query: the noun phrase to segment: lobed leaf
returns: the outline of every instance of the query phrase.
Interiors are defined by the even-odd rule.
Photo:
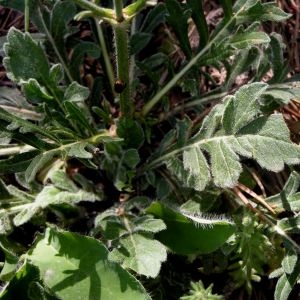
[[[165,246],[158,241],[150,237],[137,233],[133,233],[126,237],[122,238],[117,248],[114,248],[112,252],[111,251],[109,255],[109,259],[120,263],[124,268],[133,270],[137,273],[149,277],[155,278],[159,273],[162,264],[167,258],[167,252]]]
[[[268,86],[263,83],[253,83],[242,87],[232,96],[226,97],[223,104],[213,110],[205,119],[199,133],[193,137],[184,145],[176,144],[168,151],[150,163],[150,166],[154,166],[164,162],[173,174],[178,176],[182,180],[186,186],[199,190],[203,190],[206,186],[211,178],[216,185],[222,187],[231,187],[235,185],[242,171],[242,166],[240,161],[241,157],[251,158],[257,161],[262,167],[275,172],[282,170],[285,164],[297,164],[300,160],[300,148],[291,142],[289,136],[289,131],[281,114],[275,114],[268,116],[261,116],[260,108],[258,100],[262,95]],[[182,161],[176,157],[182,154]],[[223,118],[219,117],[223,112]],[[206,155],[206,152],[209,156],[209,161]]]
[[[6,56],[3,60],[3,63],[5,67],[7,72],[7,76],[12,80],[18,83],[31,79],[35,79],[39,82],[46,86],[49,79],[49,72],[50,68],[49,63],[45,54],[41,46],[36,43],[30,35],[29,33],[23,33],[19,30],[13,27],[8,30],[7,40],[8,42],[4,45],[4,49]]]

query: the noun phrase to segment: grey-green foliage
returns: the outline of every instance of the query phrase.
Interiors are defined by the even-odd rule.
[[[72,206],[82,201],[87,201],[92,202],[99,201],[102,199],[99,191],[87,191],[78,187],[67,175],[63,170],[55,170],[49,176],[49,180],[53,183],[44,186],[40,192],[35,195],[22,191],[11,185],[7,186],[8,195],[4,199],[10,199],[9,206],[10,204],[10,215],[14,215],[13,219],[13,223],[15,226],[19,226],[27,222],[32,218],[38,215],[53,205],[60,205],[64,204]],[[7,212],[5,208],[0,211],[1,221],[3,218]],[[4,202],[2,206],[7,207],[7,203]],[[2,223],[1,229],[4,230]]]
[[[184,296],[180,297],[180,300],[220,300],[224,299],[224,297],[220,295],[215,294],[212,292],[213,284],[209,285],[206,289],[203,284],[202,281],[198,281],[200,282],[191,282],[191,287],[189,291],[189,294]]]
[[[204,189],[211,180],[219,187],[233,187],[237,182],[242,171],[241,157],[251,158],[257,161],[260,166],[271,171],[277,172],[283,169],[285,164],[295,164],[299,163],[300,148],[291,142],[289,136],[289,131],[281,114],[264,115],[261,113],[259,100],[267,88],[267,84],[261,83],[253,83],[241,87],[234,95],[226,97],[221,104],[216,105],[204,120],[201,128],[198,133],[187,141],[185,145],[175,145],[165,153],[154,159],[149,166],[156,166],[165,163],[173,174],[177,175],[185,185],[200,191]]]

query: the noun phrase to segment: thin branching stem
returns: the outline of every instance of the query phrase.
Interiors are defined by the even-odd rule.
[[[24,28],[25,32],[28,32],[29,30],[30,21],[29,20],[30,17],[29,12],[29,0],[25,0],[24,15]]]
[[[100,19],[94,18],[95,23],[97,31],[99,41],[106,70],[107,75],[108,77],[112,92],[114,92],[114,73],[113,69],[108,52],[103,32],[101,25],[101,21],[98,20]]]

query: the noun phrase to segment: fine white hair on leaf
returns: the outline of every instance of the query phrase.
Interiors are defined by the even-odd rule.
[[[194,213],[183,211],[181,209],[180,213],[193,222],[196,227],[208,227],[210,228],[217,224],[222,223],[234,224],[233,223],[233,221],[229,218],[223,215],[207,214],[198,213]]]

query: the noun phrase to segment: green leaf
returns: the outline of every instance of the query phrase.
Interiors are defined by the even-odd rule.
[[[291,274],[294,270],[297,263],[298,257],[297,253],[293,252],[295,251],[289,250],[291,251],[287,251],[283,260],[282,261],[282,265],[283,269],[286,274]]]
[[[207,44],[209,35],[207,21],[206,23],[206,18],[204,12],[202,1],[194,0],[187,0],[187,4],[189,8],[190,8],[192,12],[191,16],[197,28],[197,30],[199,34],[200,41],[199,43],[199,47],[202,48]]]
[[[125,165],[132,169],[134,169],[140,161],[140,158],[137,150],[135,149],[129,149],[125,151],[124,151],[122,160],[123,160]]]
[[[143,216],[141,217],[136,219],[135,222],[134,221],[136,227],[135,228],[136,231],[156,233],[165,229],[166,229],[166,226],[162,220],[157,219],[149,218],[149,216]]]
[[[213,252],[224,244],[227,239],[235,232],[235,225],[226,219],[205,217],[205,216],[194,215],[174,210],[158,202],[153,202],[146,212],[153,215],[157,218],[162,219],[166,225],[167,229],[156,234],[156,238],[177,254],[187,255],[192,254],[201,254]]]
[[[143,32],[153,34],[154,29],[160,24],[165,21],[165,17],[166,13],[165,5],[163,3],[159,3],[153,7],[147,15],[146,15],[142,25],[141,26],[140,31]]]
[[[19,299],[30,300],[28,293],[29,288],[32,283],[32,282],[36,282],[39,281],[39,272],[38,268],[35,267],[25,261],[21,266],[14,276],[4,288],[1,292],[0,297],[1,300],[6,300]]]
[[[70,102],[82,102],[86,99],[88,98],[90,92],[88,88],[81,85],[75,81],[68,85],[68,86],[64,93],[64,100],[66,100]]]
[[[153,34],[141,32],[138,32],[133,35],[132,36],[130,40],[130,49],[131,55],[134,55],[138,53],[145,48],[150,41],[153,36]]]
[[[108,251],[100,242],[92,238],[83,236],[73,233],[53,230],[48,228],[45,233],[44,237],[39,237],[35,246],[28,254],[28,259],[39,268],[41,277],[47,286],[59,297],[65,300],[82,299],[117,299],[124,300],[129,299],[142,300],[151,299],[139,282],[131,275],[126,271],[121,268],[118,264],[108,261]]]
[[[204,190],[209,181],[211,176],[209,171],[209,167],[207,163],[206,159],[202,152],[199,149],[195,148],[190,148],[192,149],[189,149],[183,153],[183,160],[184,168],[187,172],[186,177],[187,175],[186,179],[188,186],[194,186],[196,190]],[[196,165],[199,168],[195,168]]]
[[[63,68],[61,64],[54,64],[51,68],[49,72],[49,75],[50,81],[57,85],[58,85],[63,78],[64,74]]]
[[[63,190],[71,192],[76,192],[78,191],[78,187],[76,186],[74,182],[67,174],[67,173],[62,170],[55,170],[51,175],[51,180],[55,187],[61,190]]]
[[[235,17],[238,25],[239,24],[249,22],[249,23],[259,21],[272,21],[277,22],[284,21],[290,17],[291,15],[286,13],[278,7],[277,7],[276,3],[261,3],[261,1],[247,1],[248,3],[242,5],[246,6],[242,9],[241,10],[239,6],[239,11],[237,15]],[[238,6],[236,4],[235,6],[235,11]],[[250,3],[250,8],[249,6]]]
[[[99,58],[101,52],[99,46],[94,43],[81,41],[81,42],[72,49],[72,54],[70,60],[70,69],[72,73],[73,78],[80,82],[81,78],[80,77],[80,68],[79,68],[83,63],[85,56],[89,56],[95,58]]]
[[[284,53],[286,46],[282,39],[282,36],[274,32],[270,34],[270,38],[269,53],[269,59],[272,65],[273,72],[273,76],[269,82],[270,83],[276,83],[283,82],[287,77],[287,75],[289,71],[289,66],[288,62],[284,59]]]
[[[1,271],[0,275],[0,279],[3,281],[9,281],[13,277],[15,272],[17,268],[18,262],[18,258],[16,254],[12,252],[12,250],[7,248],[7,246],[2,243],[4,242],[0,242],[0,247],[2,251],[5,255],[5,260],[4,265]]]
[[[85,149],[89,144],[88,143],[83,141],[84,142],[75,143],[67,148],[67,154],[69,157],[73,157],[86,159],[90,159],[94,156],[90,152]]]
[[[233,47],[237,49],[249,48],[253,46],[254,45],[264,44],[268,44],[270,42],[270,38],[266,33],[257,31],[253,32],[249,31],[251,32],[243,32],[233,35],[229,40],[229,44]]]
[[[144,132],[140,124],[132,119],[122,117],[119,121],[117,125],[117,133],[119,137],[124,139],[124,147],[127,148],[133,148],[137,149],[143,144],[144,140]]]
[[[300,208],[300,193],[298,192],[297,192],[300,185],[300,176],[297,172],[293,171],[290,175],[281,192],[280,193],[267,198],[266,201],[275,208],[276,211],[280,212],[284,210],[291,211],[298,211]]]
[[[28,182],[30,182],[34,180],[36,175],[42,168],[53,160],[55,156],[59,154],[59,151],[55,150],[52,150],[45,152],[38,155],[34,157],[30,164],[26,170],[25,175],[25,180]]]
[[[62,190],[52,185],[49,185],[44,187],[40,193],[35,198],[34,202],[28,204],[14,217],[13,221],[15,226],[19,226],[27,222],[40,211],[44,210],[46,208],[51,205],[55,205],[66,204],[73,205],[79,202],[84,201],[94,202],[100,200],[99,196],[93,193],[84,191],[84,190],[77,188],[76,191],[70,191]]]
[[[283,274],[279,279],[277,282],[274,295],[274,299],[277,300],[287,300],[291,291],[299,278],[300,271],[300,267],[299,258],[291,274]]]
[[[19,128],[24,132],[34,132],[40,134],[41,136],[49,138],[50,140],[57,141],[57,138],[50,132],[44,128],[43,129],[36,125],[15,115],[12,114],[0,107],[0,120],[8,121],[11,124],[7,125],[7,130],[13,131]]]
[[[184,53],[188,59],[192,57],[192,52],[189,41],[188,32],[188,22],[189,15],[188,11],[183,10],[178,2],[179,1],[171,0],[167,0],[165,3],[167,10],[168,15],[167,16],[167,20],[169,24],[170,24],[174,31],[181,47]]]
[[[0,173],[5,174],[16,173],[25,171],[31,163],[34,158],[38,155],[39,155],[40,151],[36,150],[26,152],[14,155],[11,158],[0,160]]]
[[[249,123],[249,121],[253,120],[255,116],[259,113],[259,105],[258,100],[259,98],[267,88],[267,85],[263,83],[255,83],[242,87],[236,92],[235,96],[225,98],[225,102],[227,101],[226,107],[224,112],[223,121],[223,126],[226,132],[230,134],[235,133],[244,126]]]
[[[300,216],[296,216],[294,217],[279,219],[281,220],[277,221],[277,226],[285,232],[288,233],[294,233],[299,234],[300,232]]]
[[[96,133],[96,131],[91,125],[87,117],[86,111],[83,106],[81,109],[78,104],[70,101],[64,101],[64,106],[67,112],[67,116],[65,116],[69,119],[85,132],[90,134],[92,135]]]
[[[29,33],[23,33],[19,30],[13,27],[9,29],[7,38],[8,42],[4,46],[4,50],[6,55],[3,60],[3,62],[7,72],[7,76],[12,80],[18,83],[29,80],[31,78],[35,79],[39,82],[46,86],[49,79],[49,71],[50,67],[46,56],[41,46],[36,43],[32,38]]]
[[[155,278],[159,273],[160,268],[162,263],[167,259],[167,254],[165,246],[158,241],[154,239],[150,235],[150,238],[141,234],[133,233],[126,237],[121,239],[117,248],[113,249],[113,250],[109,255],[109,259],[120,263],[124,268],[128,268],[133,270],[137,273],[149,277]]]
[[[33,104],[50,103],[51,105],[51,101],[53,104],[53,97],[47,92],[45,88],[40,85],[36,79],[32,78],[31,77],[28,81],[23,84],[24,93],[28,101]]]
[[[297,164],[300,160],[300,148],[290,141],[290,133],[281,114],[275,114],[268,116],[258,116],[261,114],[258,100],[266,89],[267,85],[263,83],[253,83],[242,87],[237,91],[235,95],[226,97],[223,103],[218,106],[204,119],[202,127],[199,132],[193,137],[183,146],[176,144],[159,157],[154,158],[150,163],[150,168],[165,163],[172,173],[180,178],[184,185],[199,190],[203,190],[210,179],[209,174],[211,174],[214,184],[221,187],[231,187],[235,185],[242,171],[242,166],[240,160],[240,156],[256,160],[259,165],[264,168],[271,171],[277,172],[283,169],[285,164]],[[210,158],[209,163],[207,163],[207,157],[199,152],[208,153]],[[181,153],[183,157],[183,161],[177,158]],[[220,117],[223,111],[223,116],[220,121]]]
[[[63,44],[63,40],[68,32],[68,23],[72,20],[76,13],[76,6],[73,1],[56,1],[53,7],[51,15],[50,30],[51,34],[62,54]]]

